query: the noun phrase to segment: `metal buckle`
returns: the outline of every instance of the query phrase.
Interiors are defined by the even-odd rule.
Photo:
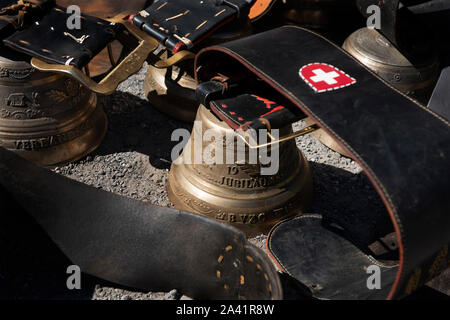
[[[141,69],[143,64],[151,53],[158,47],[158,41],[130,23],[123,23],[130,34],[131,34],[137,39],[139,43],[136,48],[108,74],[98,83],[94,81],[86,74],[74,66],[48,63],[37,58],[32,58],[31,65],[35,68],[41,71],[48,72],[62,73],[71,77],[79,82],[95,93],[106,95],[112,94],[117,89],[118,85],[132,75],[136,73]],[[123,22],[123,18],[127,15],[123,13],[121,15],[107,20],[111,22]]]
[[[187,60],[193,59],[195,58],[195,54],[189,51],[185,50],[183,50],[171,56],[170,58],[166,59],[160,59],[157,61],[147,61],[149,62],[155,67],[159,69],[163,69],[168,68],[181,62]]]
[[[270,130],[268,130],[267,135],[271,141],[263,144],[258,144],[257,140],[245,131],[243,130],[239,130],[235,131],[238,137],[243,140],[246,145],[251,149],[258,149],[270,146],[284,142],[313,132],[320,129],[320,128],[317,124],[313,124],[300,130],[282,137],[277,139],[272,135]]]

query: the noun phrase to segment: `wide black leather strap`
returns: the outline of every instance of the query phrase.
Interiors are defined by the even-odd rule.
[[[37,19],[34,23],[3,40],[4,44],[16,50],[41,59],[47,62],[74,66],[80,69],[88,64],[93,57],[94,57],[116,38],[117,34],[123,29],[123,25],[109,22],[105,20],[94,17],[81,14],[80,29],[68,29],[68,21],[73,13],[67,13],[66,9],[55,5],[42,19]]]
[[[185,49],[190,49],[205,39],[221,27],[240,17],[247,17],[251,6],[254,0],[213,0],[195,1],[173,0],[157,0],[150,6],[133,17],[133,23],[145,31],[174,53],[178,52]]]
[[[399,259],[398,271],[394,280],[390,283],[387,298],[398,298],[410,293],[422,284],[435,276],[448,266],[448,247],[450,240],[450,199],[448,195],[450,176],[448,168],[450,156],[450,127],[447,121],[394,89],[344,51],[319,35],[298,27],[283,27],[242,39],[201,50],[196,59],[197,81],[202,84],[218,74],[226,76],[229,69],[248,71],[266,83],[267,87],[277,91],[292,103],[284,107],[298,108],[308,116],[336,141],[362,168],[380,196],[388,212],[397,236]],[[321,249],[310,242],[311,247],[319,253]],[[331,266],[327,271],[340,276]],[[344,207],[342,214],[345,218]]]
[[[168,208],[158,207],[96,189],[35,166],[7,150],[0,148],[0,190],[5,189],[12,197],[11,202],[15,201],[29,213],[69,259],[86,273],[126,286],[155,291],[167,291],[175,288],[194,298],[211,299],[282,299],[280,281],[272,263],[262,251],[247,242],[244,234],[229,226],[197,215]],[[7,221],[4,215],[15,214],[7,210],[8,202],[0,204],[0,221]]]

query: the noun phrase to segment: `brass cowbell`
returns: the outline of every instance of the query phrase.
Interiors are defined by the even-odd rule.
[[[401,29],[393,23],[392,29],[380,32],[373,28],[361,28],[352,33],[344,42],[343,48],[355,58],[396,89],[426,105],[439,74],[439,60],[436,51],[426,37],[414,36],[415,29],[409,30],[406,28]],[[346,152],[327,134],[322,129],[312,133],[326,146],[335,151],[347,156]],[[407,38],[407,49],[394,44],[402,39],[397,35],[400,34],[403,40]],[[394,30],[398,34],[389,39],[381,33],[394,34]],[[392,12],[393,18],[396,16],[396,12]]]
[[[74,161],[83,157],[97,148],[105,135],[107,127],[107,118],[100,105],[97,105],[97,95],[86,88],[73,79],[60,74],[38,71],[28,63],[29,57],[13,52],[9,48],[2,47],[2,56],[0,56],[0,145],[39,165],[46,166],[54,166]],[[137,0],[132,3],[125,4],[120,0],[102,1],[80,0],[76,3],[83,13],[105,18],[112,17],[125,9],[139,11],[145,6],[146,0]],[[97,75],[108,71],[110,67],[106,49],[89,64],[90,75]],[[113,47],[113,56],[119,56],[122,48],[115,40]],[[64,7],[72,5],[74,1],[62,0],[57,0],[57,4]]]
[[[199,104],[195,95],[196,83],[194,77],[194,65],[193,60],[186,60],[168,68],[157,68],[150,64],[148,68],[143,88],[146,95],[153,106],[160,111],[182,121],[189,122],[194,121]],[[243,37],[248,36],[252,33],[252,28],[249,20],[244,20],[222,28],[205,41],[202,47],[209,46],[238,39]],[[159,56],[164,59],[168,58],[167,52],[163,51]]]
[[[271,146],[277,149],[279,156],[279,169],[271,175],[263,175],[261,169],[262,164],[260,160],[250,162],[248,157],[243,161],[239,161],[235,157],[229,165],[224,161],[219,163],[207,161],[200,155],[200,161],[193,162],[200,151],[195,145],[200,145],[204,149],[212,142],[201,139],[207,130],[211,130],[215,133],[220,134],[221,140],[216,141],[223,150],[224,160],[228,151],[235,155],[237,148],[236,135],[230,127],[220,120],[201,104],[196,117],[196,123],[201,123],[200,127],[195,125],[188,143],[185,147],[182,154],[171,166],[167,188],[170,201],[179,209],[197,213],[232,225],[244,231],[250,236],[267,232],[276,222],[304,211],[310,206],[312,199],[312,179],[308,163],[297,147],[294,139]],[[293,131],[290,126],[281,130],[280,136]],[[225,138],[228,134],[234,136],[232,145]],[[245,145],[245,153],[249,154],[249,148]]]
[[[46,166],[53,166],[79,159],[94,150],[101,142],[105,134],[107,126],[107,119],[101,107],[97,105],[97,96],[74,80],[68,77],[58,74],[38,71],[27,62],[0,57],[0,145],[39,165]],[[14,52],[9,56],[20,56]],[[10,51],[4,48],[4,54]]]
[[[349,36],[343,44],[343,48],[358,60],[394,87],[406,94],[422,102],[427,99],[437,79],[439,67],[439,63],[438,56],[435,51],[430,50],[426,58],[413,62],[380,33],[373,29],[367,28],[363,28],[356,31]]]

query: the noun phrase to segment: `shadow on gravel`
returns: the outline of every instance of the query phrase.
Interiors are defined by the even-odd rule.
[[[136,151],[149,156],[150,163],[155,167],[159,169],[169,169],[171,161],[171,152],[174,146],[178,144],[178,141],[171,142],[172,132],[176,129],[184,128],[190,132],[192,127],[190,124],[184,123],[171,118],[153,108],[148,101],[128,93],[118,91],[110,96],[100,98],[100,102],[104,109],[107,115],[109,123],[108,130],[104,140],[101,145],[91,156],[100,155],[105,155],[120,152]]]

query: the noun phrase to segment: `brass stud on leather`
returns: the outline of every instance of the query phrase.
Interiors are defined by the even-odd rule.
[[[187,122],[192,122],[195,118],[199,104],[195,94],[196,83],[194,77],[193,60],[187,60],[168,68],[157,68],[150,64],[148,68],[143,88],[146,95],[153,106],[158,110],[176,119]],[[204,47],[233,40],[250,35],[252,32],[251,24],[248,20],[243,26],[240,24],[233,24],[222,29],[205,41]],[[162,52],[160,58],[164,59],[168,58],[166,52]]]
[[[39,72],[26,62],[10,60],[0,56],[0,145],[39,165],[46,166],[52,166],[76,160],[97,148],[106,133],[107,119],[101,107],[97,105],[97,96],[70,78],[52,73]]]
[[[200,214],[234,226],[245,232],[250,236],[267,232],[277,222],[288,217],[302,212],[310,206],[312,199],[312,179],[308,163],[297,147],[293,139],[279,144],[279,171],[273,175],[261,175],[261,163],[250,164],[247,157],[246,162],[236,162],[232,164],[208,164],[201,158],[201,164],[186,164],[187,147],[191,150],[191,163],[195,156],[194,146],[199,142],[194,140],[202,136],[206,130],[213,130],[223,137],[234,134],[233,130],[223,122],[219,120],[207,109],[201,105],[197,114],[196,121],[201,121],[202,127],[195,126],[189,142],[186,146],[177,164],[172,164],[167,187],[169,198],[176,208]],[[224,157],[229,147],[234,153],[236,146],[228,144],[223,138]],[[289,127],[281,130],[280,135],[288,134],[293,129]],[[200,142],[204,148],[211,142]]]

